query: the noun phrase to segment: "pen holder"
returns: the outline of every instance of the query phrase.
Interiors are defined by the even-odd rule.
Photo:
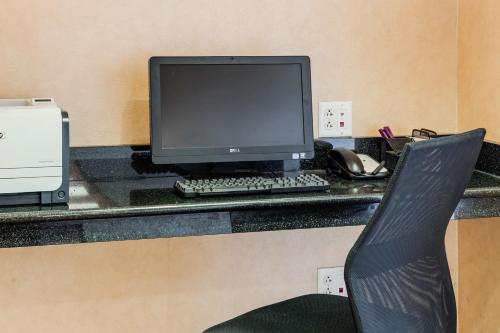
[[[398,161],[399,157],[403,150],[406,143],[412,142],[412,139],[408,137],[399,137],[397,138],[386,138],[382,143],[382,159],[386,162],[385,167],[393,172]]]
[[[382,158],[386,163],[385,167],[390,170],[393,171],[395,168],[406,143],[414,142],[421,140],[428,140],[433,138],[437,136],[437,132],[423,128],[419,130],[414,128],[411,137],[403,137],[385,138],[382,142]]]
[[[391,150],[397,154],[397,155],[401,154],[406,143],[412,142],[412,139],[407,137],[403,137],[399,138],[386,138],[385,140],[389,146]]]

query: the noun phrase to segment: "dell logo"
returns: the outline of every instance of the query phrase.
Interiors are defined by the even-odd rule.
[[[231,153],[239,153],[240,151],[240,149],[238,148],[230,148],[229,151]]]

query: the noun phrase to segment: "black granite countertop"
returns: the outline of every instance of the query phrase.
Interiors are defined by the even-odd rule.
[[[73,148],[71,153],[70,182],[70,199],[68,205],[0,207],[0,246],[21,246],[146,238],[301,228],[365,224],[373,213],[383,196],[388,180],[352,181],[328,175],[324,169],[303,171],[316,173],[328,179],[331,185],[330,191],[321,192],[186,199],[174,192],[173,184],[181,177],[178,172],[151,165],[146,147],[100,147],[94,148]],[[500,216],[500,177],[488,172],[497,167],[490,154],[499,152],[488,145],[485,150],[488,154],[486,163],[484,158],[477,163],[487,165],[475,171],[453,218],[467,218],[493,216]],[[378,158],[380,153],[378,138],[341,140],[343,145]]]
[[[71,180],[70,185],[70,200],[68,205],[60,205],[44,207],[40,206],[28,206],[0,207],[0,223],[13,222],[61,221],[66,220],[136,216],[220,211],[284,207],[304,205],[334,204],[357,204],[376,203],[380,202],[387,184],[387,180],[355,181],[346,180],[335,176],[328,176],[322,169],[313,171],[326,178],[332,186],[328,192],[317,192],[301,193],[220,197],[187,199],[180,196],[173,190],[173,184],[180,177],[170,176],[142,177],[130,178],[113,178],[106,180]],[[480,171],[475,171],[463,198],[491,198],[500,197],[500,178]]]

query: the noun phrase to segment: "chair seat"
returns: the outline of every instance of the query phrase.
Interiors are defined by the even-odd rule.
[[[318,294],[312,294],[298,297],[256,309],[208,329],[204,333],[288,333],[351,333],[356,332],[355,325],[349,301],[346,297]]]

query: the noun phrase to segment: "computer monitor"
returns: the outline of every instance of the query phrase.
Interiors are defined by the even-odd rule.
[[[149,62],[150,83],[151,136],[152,161],[157,164],[197,163],[309,159],[314,157],[311,94],[310,62],[307,56],[266,57],[152,57]]]

